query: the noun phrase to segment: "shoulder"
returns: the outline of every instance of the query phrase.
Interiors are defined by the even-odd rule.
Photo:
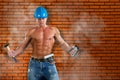
[[[56,37],[60,35],[60,32],[58,28],[56,27],[51,27],[53,30]]]
[[[34,32],[36,29],[36,27],[32,27],[34,28],[30,28],[29,31],[30,32]]]
[[[59,29],[56,27],[51,27],[54,31],[56,33],[60,33]]]
[[[36,27],[34,27],[29,29],[28,30],[26,36],[31,36],[31,35],[36,29]]]

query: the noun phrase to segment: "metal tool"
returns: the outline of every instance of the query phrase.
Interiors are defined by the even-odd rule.
[[[6,47],[9,52],[10,50],[9,43],[8,43],[4,45],[5,49]],[[16,62],[17,62],[17,60],[13,55],[12,59]]]

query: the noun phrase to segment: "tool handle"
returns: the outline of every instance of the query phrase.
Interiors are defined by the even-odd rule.
[[[8,46],[6,47],[8,51],[10,51],[10,47]]]
[[[14,57],[11,58],[16,62],[18,62],[16,58]]]
[[[16,62],[17,62],[17,59],[14,57],[11,58]],[[5,47],[9,50],[7,51],[10,51],[10,47],[9,46]]]

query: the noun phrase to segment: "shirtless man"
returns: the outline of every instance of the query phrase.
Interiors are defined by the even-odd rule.
[[[52,50],[55,40],[56,38],[59,42],[61,47],[64,51],[71,53],[69,54],[73,54],[75,53],[75,49],[69,46],[63,39],[60,35],[60,33],[58,29],[54,27],[51,27],[46,24],[47,20],[48,14],[45,8],[40,6],[41,7],[36,8],[35,13],[34,11],[34,16],[36,19],[39,25],[38,27],[33,28],[29,30],[26,36],[26,40],[15,50],[12,50],[8,51],[8,55],[11,57],[14,57],[22,53],[23,53],[23,52],[30,42],[32,44],[33,52],[31,56],[30,63],[29,61],[28,74],[28,80],[59,80],[58,73],[56,69],[56,68],[53,57]],[[47,55],[49,56],[45,58],[46,55]],[[51,55],[51,56],[48,55],[52,54]],[[78,52],[78,49],[77,50]]]

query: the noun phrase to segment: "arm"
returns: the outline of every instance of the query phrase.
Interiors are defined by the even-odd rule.
[[[56,27],[55,29],[55,37],[58,41],[60,45],[60,47],[66,52],[70,52],[68,51],[72,48],[69,46],[70,45],[66,43],[62,37],[61,38],[60,32]]]
[[[55,36],[60,44],[61,48],[72,56],[77,56],[79,52],[79,47],[75,45],[76,46],[72,46],[72,47],[67,44],[61,36],[59,31],[56,27],[55,29]]]
[[[24,42],[15,50],[12,50],[8,51],[8,55],[11,57],[14,57],[22,53],[23,53],[23,52],[26,48],[30,42],[31,40],[31,36],[30,38],[31,32],[32,31],[29,31],[26,36],[26,38]]]
[[[27,47],[29,44],[31,40],[31,38],[27,36],[25,41],[15,50],[15,56],[19,54],[23,53],[23,52]]]

